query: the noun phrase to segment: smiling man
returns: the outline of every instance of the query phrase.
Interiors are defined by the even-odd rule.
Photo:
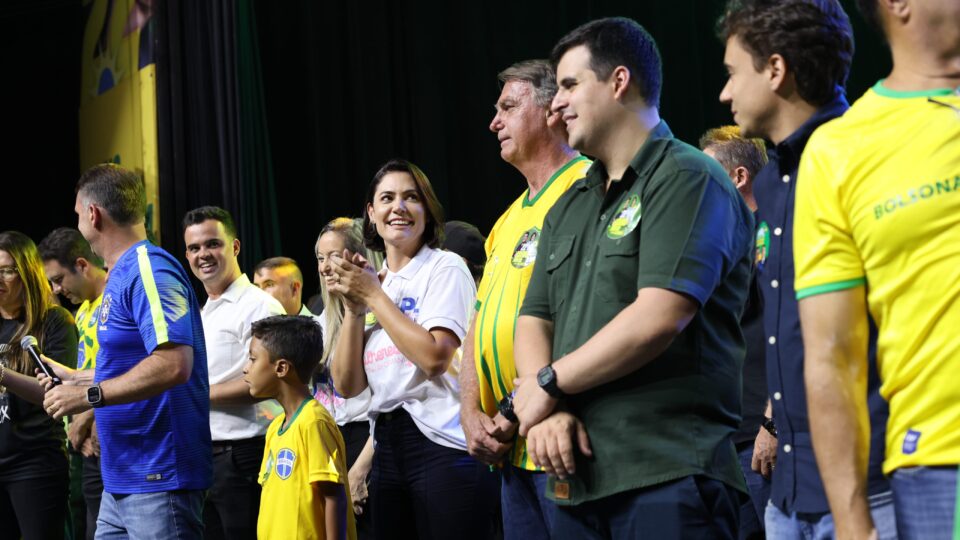
[[[552,529],[553,538],[636,538],[641,530],[652,538],[736,538],[739,498],[745,487],[732,437],[740,421],[740,372],[745,350],[738,320],[748,293],[753,216],[719,164],[695,148],[676,140],[659,115],[662,61],[653,38],[632,19],[614,18],[589,22],[563,37],[552,52],[559,88],[551,108],[565,122],[570,146],[596,159],[585,177],[562,195],[544,220],[535,266],[517,324],[514,356],[520,378],[513,404],[532,459],[552,474],[546,494],[559,506]]]
[[[283,306],[274,298],[251,283],[241,271],[237,258],[240,248],[233,219],[227,211],[218,207],[207,206],[188,211],[183,220],[186,257],[195,276],[202,282],[208,298],[201,311],[209,365],[210,395],[210,429],[213,442],[214,483],[207,496],[204,509],[205,538],[255,538],[260,492],[257,476],[265,442],[264,438],[269,420],[260,411],[242,379],[242,370],[248,358],[252,323],[266,317],[285,313]]]

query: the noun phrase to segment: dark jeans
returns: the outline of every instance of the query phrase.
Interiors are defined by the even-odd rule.
[[[370,426],[368,420],[367,421],[353,422],[338,426],[345,443],[347,466],[348,472],[356,461],[370,435]],[[361,515],[355,515],[355,521],[357,536],[357,540],[370,540],[374,538],[372,521],[368,503]]]
[[[0,540],[16,540],[22,536],[23,540],[47,540],[64,538],[67,512],[68,508],[69,480],[68,472],[64,470],[62,474],[16,481],[0,482]]]
[[[678,539],[733,540],[737,538],[740,497],[739,492],[720,481],[696,475],[649,487],[632,490],[574,506],[558,506],[551,535],[554,540],[645,539],[670,540]]]
[[[82,472],[82,492],[86,507],[86,540],[93,540],[96,529],[96,524],[100,507],[103,487],[100,469],[100,459],[97,457],[83,457]]]
[[[257,521],[259,511],[261,488],[258,482],[259,469],[264,455],[265,439],[261,437],[236,441],[213,441],[213,466],[214,472],[213,485],[207,494],[203,509],[204,537],[209,540],[227,539],[232,540],[256,539]]]
[[[406,412],[399,409],[391,413],[382,414],[377,418],[375,434],[376,447],[369,491],[370,510],[377,539],[486,539],[491,536],[499,475],[471,457],[466,452],[439,445],[426,438]]]
[[[543,472],[529,471],[506,464],[502,470],[502,481],[501,496],[504,538],[508,540],[550,540],[550,531],[558,506],[545,496],[547,474]]]
[[[739,540],[753,540],[765,538],[764,529],[765,509],[769,499],[771,484],[769,479],[765,478],[760,474],[752,470],[751,465],[753,454],[754,445],[752,441],[743,444],[743,448],[738,447],[738,453],[742,470],[744,475],[749,493],[749,499],[745,500],[740,508],[740,519]]]

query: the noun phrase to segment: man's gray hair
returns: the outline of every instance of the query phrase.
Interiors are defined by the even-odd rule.
[[[530,83],[534,91],[535,102],[539,107],[548,108],[557,92],[558,88],[554,69],[546,59],[534,59],[516,63],[505,69],[498,74],[498,80],[504,84],[510,81],[522,81]]]

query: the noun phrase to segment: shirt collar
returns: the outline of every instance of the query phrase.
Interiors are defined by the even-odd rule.
[[[430,255],[432,249],[425,243],[411,260],[398,272],[391,271],[387,266],[386,260],[384,260],[384,268],[387,268],[388,275],[396,276],[408,281],[413,280],[419,270]]]
[[[632,170],[636,177],[643,177],[649,174],[659,161],[657,158],[663,153],[665,147],[664,142],[671,140],[675,137],[664,119],[662,120],[650,131],[646,140],[628,165],[628,171]],[[580,191],[587,190],[606,183],[608,174],[603,163],[598,160],[595,160],[587,172],[586,177],[579,187]]]
[[[245,274],[241,273],[241,275],[228,286],[226,290],[222,293],[218,299],[221,299],[233,303],[238,301],[246,289],[251,286],[251,283]]]
[[[821,107],[802,125],[782,142],[776,146],[777,157],[782,161],[789,155],[792,161],[799,162],[799,157],[806,145],[809,138],[818,127],[827,122],[844,114],[849,107],[848,102],[843,94],[839,94],[832,101]]]

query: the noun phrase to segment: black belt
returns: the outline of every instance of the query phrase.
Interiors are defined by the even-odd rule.
[[[265,436],[259,436],[252,438],[239,440],[223,441],[213,441],[212,444],[213,455],[215,456],[221,454],[231,451],[235,448],[258,445],[262,447],[265,443]]]

